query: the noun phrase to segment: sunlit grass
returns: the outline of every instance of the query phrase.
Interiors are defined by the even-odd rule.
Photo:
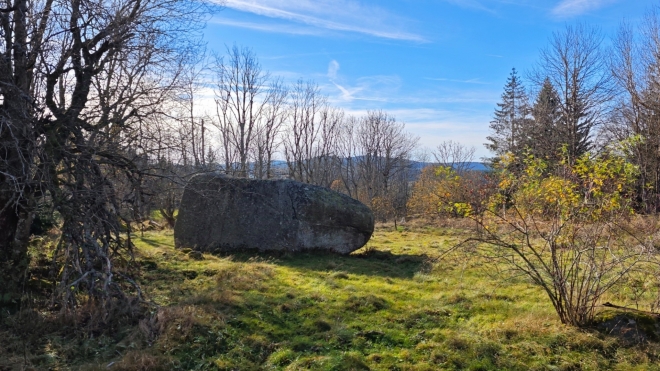
[[[314,253],[269,255],[244,253],[227,256],[204,255],[201,261],[186,250],[180,251],[173,249],[171,232],[149,232],[135,240],[144,273],[140,280],[148,296],[160,306],[160,322],[151,326],[155,341],[142,351],[173,368],[243,370],[255,369],[284,370],[312,369],[335,370],[540,369],[656,369],[656,345],[625,347],[617,339],[592,331],[581,331],[564,326],[558,320],[545,294],[522,277],[512,277],[477,259],[457,251],[435,260],[463,238],[458,230],[429,228],[412,231],[377,230],[368,246],[349,256]]]
[[[279,254],[240,253],[218,256],[174,248],[172,231],[137,232],[134,236],[136,263],[141,266],[138,279],[151,310],[137,323],[127,324],[115,333],[93,333],[72,325],[63,330],[57,321],[27,310],[24,315],[3,319],[9,330],[0,329],[0,366],[61,370],[415,370],[660,370],[657,342],[634,345],[594,330],[580,330],[561,325],[545,293],[525,278],[455,247],[467,235],[462,229],[421,227],[413,229],[378,228],[368,245],[349,256],[319,253]],[[604,299],[623,305],[646,305],[653,297],[636,295],[628,288],[610,294]]]

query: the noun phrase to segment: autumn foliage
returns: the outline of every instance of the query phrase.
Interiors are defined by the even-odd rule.
[[[409,212],[414,215],[429,217],[465,217],[475,210],[481,209],[495,189],[496,184],[492,175],[486,172],[470,171],[464,171],[460,173],[447,166],[429,166],[423,169],[419,178],[415,184],[408,202]]]
[[[558,168],[549,172],[547,163],[532,156],[519,160],[510,155],[504,157],[499,172],[500,179],[497,189],[481,212],[474,212],[469,215],[479,226],[479,236],[471,239],[480,243],[482,253],[493,262],[507,266],[516,272],[522,273],[544,289],[563,323],[578,326],[589,325],[604,294],[638,272],[649,268],[656,257],[652,239],[655,230],[645,230],[634,224],[635,216],[631,201],[638,169],[627,161],[619,148],[611,148],[599,155],[584,154],[572,163],[564,160]],[[518,161],[524,163],[523,172],[508,171],[507,162]]]

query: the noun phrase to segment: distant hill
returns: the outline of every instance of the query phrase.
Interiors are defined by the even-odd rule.
[[[468,162],[467,164],[466,162],[468,170],[479,171],[489,171],[490,167],[486,164],[481,162]],[[416,169],[420,170],[428,166],[433,166],[440,165],[437,163],[423,162],[419,162],[413,161],[413,168]]]
[[[272,160],[271,163],[271,168],[275,173],[275,178],[283,178],[288,176],[288,169],[287,162],[283,160]],[[427,162],[415,161],[411,161],[410,165],[413,172],[410,176],[410,180],[412,181],[416,180],[421,172],[421,170],[428,166],[435,166],[439,163]],[[469,170],[478,171],[489,171],[490,167],[486,163],[480,162],[469,162],[467,166]],[[355,159],[359,161],[360,157],[357,157]],[[249,164],[252,168],[253,163]]]
[[[491,169],[486,163],[480,162],[469,162],[467,167],[471,170],[480,171],[487,171]],[[411,161],[411,165],[413,169],[420,170],[428,166],[433,165],[437,165],[437,163],[427,162]],[[277,168],[281,167],[283,168],[287,167],[287,162],[282,160],[275,160],[271,161],[272,168]],[[359,160],[359,157],[355,158]]]
[[[470,162],[468,163],[468,167],[470,170],[477,171],[488,171],[492,169],[486,164],[481,162]]]

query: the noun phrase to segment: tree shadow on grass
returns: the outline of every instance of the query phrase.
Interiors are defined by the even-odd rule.
[[[139,237],[135,236],[131,238],[135,238],[140,240],[139,241],[143,242],[148,245],[154,247],[160,247],[165,246],[170,247],[174,247],[174,243],[165,242],[161,240],[156,239],[145,236]]]
[[[410,279],[417,273],[428,267],[429,257],[424,255],[394,254],[388,251],[379,251],[372,248],[349,255],[341,255],[323,251],[313,251],[292,253],[288,252],[261,252],[256,250],[228,253],[227,252],[216,254],[218,256],[231,256],[234,261],[247,262],[257,260],[268,261],[278,265],[304,270],[345,272],[350,274]]]

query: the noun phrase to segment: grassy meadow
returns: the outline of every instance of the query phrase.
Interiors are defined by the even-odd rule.
[[[137,259],[142,269],[138,280],[147,299],[151,301],[150,314],[137,323],[126,324],[113,333],[75,335],[45,321],[3,316],[7,330],[0,331],[0,370],[27,369],[62,370],[510,370],[660,370],[660,346],[652,340],[635,345],[595,330],[580,330],[561,325],[544,293],[523,277],[513,276],[471,254],[449,250],[465,237],[460,229],[433,227],[395,230],[391,227],[378,228],[368,245],[349,256],[314,253],[270,255],[252,253],[218,256],[174,249],[172,231],[146,232],[135,237]],[[613,293],[617,303],[626,303],[628,293]],[[42,323],[33,329],[17,331],[28,323]]]

